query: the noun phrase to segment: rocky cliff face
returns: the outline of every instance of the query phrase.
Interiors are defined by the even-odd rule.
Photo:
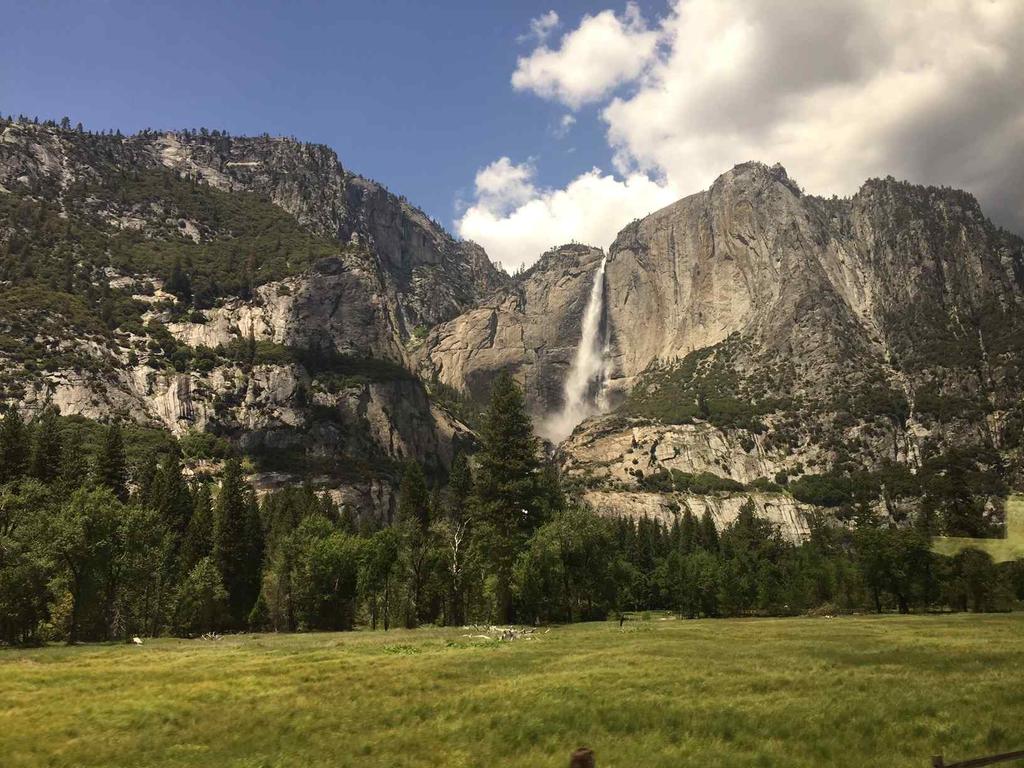
[[[754,354],[786,355],[816,377],[822,367],[835,368],[853,360],[891,364],[895,358],[919,358],[908,319],[925,323],[941,334],[984,336],[987,311],[1020,316],[1023,267],[1021,239],[1000,232],[983,216],[974,199],[965,193],[879,180],[870,181],[850,200],[825,200],[804,196],[781,168],[748,163],[721,176],[707,192],[691,196],[623,229],[613,245],[608,259],[609,316],[616,344],[616,367],[625,378],[633,378],[655,361],[668,361],[722,342],[736,332],[752,342]]]
[[[493,294],[475,308],[432,330],[416,355],[421,376],[457,389],[478,400],[486,399],[492,380],[502,371],[510,372],[524,387],[530,407],[538,418],[562,405],[564,382],[579,340],[581,320],[596,270],[604,256],[599,249],[578,245],[566,245],[544,254],[535,265],[516,279],[513,285]]]
[[[889,461],[913,471],[955,445],[988,457],[978,468],[1021,480],[1020,441],[1024,348],[1024,242],[992,226],[969,195],[954,190],[918,187],[889,179],[868,181],[853,198],[826,200],[805,195],[783,169],[749,162],[723,175],[710,188],[624,227],[608,253],[604,317],[611,353],[612,389],[627,398],[619,410],[584,422],[558,450],[569,481],[609,511],[627,514],[679,506],[685,490],[650,493],[651,482],[706,473],[747,487],[701,496],[719,505],[756,495],[760,508],[796,536],[804,510],[774,480],[831,473],[874,472]],[[567,290],[579,267],[554,261],[545,263],[526,282],[542,280],[547,302],[517,306],[514,324],[487,324],[496,313],[462,315],[437,329],[426,349],[432,371],[476,395],[471,383],[482,372],[504,365],[517,372],[539,414],[558,404],[558,391],[530,351],[541,347],[519,329],[534,329],[545,350],[571,348],[577,341],[579,308],[587,278]],[[491,328],[516,329],[496,344]],[[991,464],[991,448],[1001,455],[1002,467]]]
[[[45,126],[0,123],[0,247],[7,290],[0,302],[4,397],[32,409],[49,397],[65,413],[97,418],[122,417],[184,433],[201,429],[230,437],[259,459],[260,483],[290,474],[313,478],[387,517],[397,462],[416,457],[429,468],[444,469],[457,445],[473,438],[465,427],[431,400],[410,369],[410,352],[433,325],[452,318],[510,282],[477,245],[456,241],[426,215],[377,183],[346,171],[328,148],[268,137],[237,138],[215,133],[146,133],[130,137],[92,135]]]
[[[145,133],[129,137],[101,136],[10,122],[0,135],[0,189],[33,193],[67,208],[70,190],[83,184],[97,186],[114,175],[156,168],[169,169],[186,178],[226,192],[248,191],[272,202],[314,233],[337,241],[362,243],[372,252],[400,321],[398,332],[407,338],[419,323],[431,325],[453,317],[490,292],[508,284],[509,278],[492,264],[478,245],[455,241],[440,225],[381,185],[345,170],[332,150],[324,146],[271,137],[235,137],[213,133]],[[117,209],[116,200],[97,200],[110,212]]]

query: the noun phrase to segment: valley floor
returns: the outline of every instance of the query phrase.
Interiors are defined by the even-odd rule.
[[[215,641],[149,640],[143,646],[107,645],[0,652],[0,763],[7,768],[34,766],[332,766],[566,766],[571,750],[582,743],[595,748],[599,768],[708,766],[924,766],[940,751],[952,760],[1024,748],[1024,615],[963,615],[948,616],[766,619],[689,621],[666,619],[567,626],[504,644],[471,638],[461,629],[293,635],[244,635]]]

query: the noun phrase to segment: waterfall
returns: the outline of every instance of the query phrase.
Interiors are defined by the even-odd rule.
[[[609,344],[603,332],[605,272],[607,256],[604,256],[595,274],[583,317],[580,342],[564,385],[564,403],[561,410],[547,418],[539,430],[543,436],[557,444],[570,435],[575,426],[589,416],[608,409],[606,388],[608,373]]]

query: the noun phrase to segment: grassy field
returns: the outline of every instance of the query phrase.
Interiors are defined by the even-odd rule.
[[[948,760],[1024,748],[1024,615],[689,621],[659,620],[557,627],[531,638],[502,644],[465,637],[465,629],[238,637],[215,641],[156,640],[139,647],[116,645],[0,652],[0,764],[7,768],[30,766],[332,766],[566,766],[571,749],[583,743],[595,748],[599,768],[710,766],[928,766],[930,754],[944,752]]]

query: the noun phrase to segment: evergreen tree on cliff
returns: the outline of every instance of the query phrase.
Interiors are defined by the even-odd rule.
[[[522,391],[506,372],[495,380],[481,433],[483,449],[478,453],[479,466],[476,476],[476,496],[479,519],[479,543],[495,580],[496,619],[501,623],[511,623],[514,619],[511,581],[513,562],[531,534],[547,517],[557,501],[557,490],[552,488],[549,477],[542,469],[538,444],[526,407]]]

